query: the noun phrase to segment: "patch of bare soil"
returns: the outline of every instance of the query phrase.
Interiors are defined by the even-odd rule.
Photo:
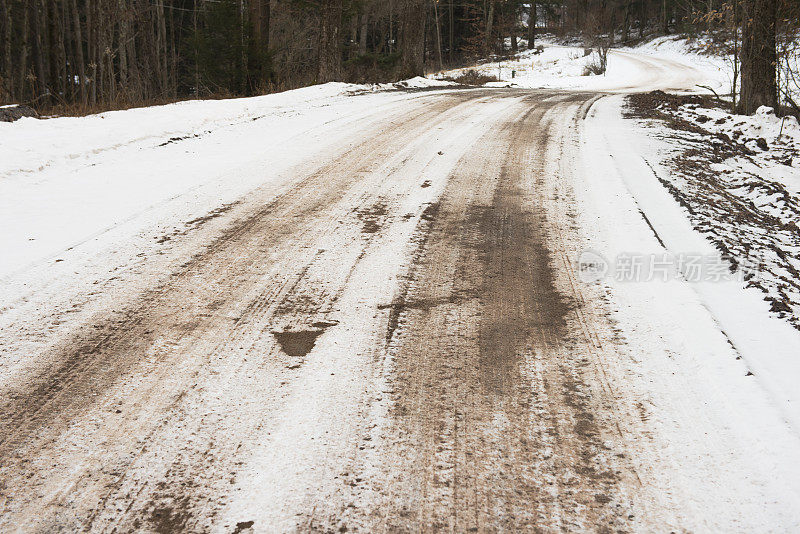
[[[667,126],[669,132],[664,136],[677,150],[666,161],[672,173],[667,177],[658,177],[662,184],[686,211],[694,227],[709,239],[729,263],[731,272],[736,272],[747,263],[750,272],[742,273],[748,285],[762,291],[773,312],[800,330],[800,318],[794,310],[800,310],[800,266],[796,260],[800,251],[800,201],[778,182],[769,179],[763,174],[744,169],[738,162],[744,162],[757,168],[764,161],[747,144],[762,146],[759,140],[711,132],[703,128],[704,116],[700,112],[693,123],[676,113],[683,106],[696,106],[700,108],[718,107],[714,100],[706,97],[669,95],[660,91],[629,96],[627,114],[631,118],[655,120]]]
[[[39,115],[31,108],[25,105],[15,105],[13,106],[6,106],[0,107],[0,122],[13,122],[24,117],[29,117],[38,118]]]
[[[318,337],[323,333],[323,329],[317,329],[313,330],[292,331],[282,332],[272,332],[278,342],[283,352],[289,356],[296,357],[304,357],[312,350]]]

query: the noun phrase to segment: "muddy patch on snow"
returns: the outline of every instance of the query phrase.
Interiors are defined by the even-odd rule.
[[[227,213],[243,201],[235,201],[221,206],[212,210],[206,214],[186,222],[183,228],[172,231],[157,238],[156,241],[159,245],[165,243],[177,237],[183,236],[200,228],[208,222],[221,216]]]
[[[657,129],[652,135],[663,138],[676,148],[664,162],[671,170],[668,176],[658,178],[663,186],[685,210],[694,228],[712,242],[729,268],[730,276],[740,277],[747,285],[762,292],[773,313],[800,331],[800,263],[796,259],[800,244],[800,198],[777,179],[771,178],[771,170],[778,168],[778,175],[795,172],[791,162],[798,156],[792,144],[774,138],[769,145],[763,138],[754,138],[750,117],[731,115],[708,98],[696,96],[678,96],[655,93],[629,96],[627,114],[631,118],[656,120],[667,126],[666,133]],[[709,115],[720,117],[712,121]]]
[[[357,216],[362,224],[362,233],[367,234],[375,234],[382,228],[386,221],[388,216],[388,211],[386,203],[384,201],[380,201],[368,207],[357,211]]]

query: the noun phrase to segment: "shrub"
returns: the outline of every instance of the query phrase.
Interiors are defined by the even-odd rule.
[[[493,82],[498,81],[495,76],[483,74],[473,69],[470,69],[457,75],[459,76],[445,78],[446,80],[455,82],[464,85],[469,85],[476,86],[483,85],[489,82]]]

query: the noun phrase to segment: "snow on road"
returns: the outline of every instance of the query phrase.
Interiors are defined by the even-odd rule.
[[[673,274],[666,281],[582,280],[584,258],[694,254],[718,255],[660,184],[662,154],[633,121],[621,118],[622,97],[593,94],[592,90],[690,89],[716,76],[674,57],[620,50],[610,57],[619,78],[575,77],[553,65],[573,65],[569,50],[552,47],[540,58],[569,91],[505,89],[411,91],[333,84],[252,99],[186,103],[86,117],[0,124],[0,285],[0,530],[284,531],[289,530],[596,530],[601,525],[633,531],[789,531],[800,528],[800,400],[797,396],[799,335],[737,281],[693,283]],[[412,89],[432,84],[412,79]]]

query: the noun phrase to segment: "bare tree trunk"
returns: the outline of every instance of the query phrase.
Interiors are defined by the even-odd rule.
[[[740,37],[739,32],[739,0],[733,0],[733,17],[732,21],[734,37],[733,48],[733,77],[731,90],[732,94],[732,102],[731,106],[732,112],[735,112],[737,108],[738,84],[740,72],[739,47],[739,41]]]
[[[158,25],[158,50],[160,77],[159,81],[160,85],[160,94],[165,95],[168,91],[169,87],[168,72],[168,52],[166,40],[166,22],[163,4],[163,0],[157,0],[156,5],[156,10]]]
[[[631,0],[625,2],[624,10],[623,29],[622,42],[625,43],[629,40],[629,30],[630,18]]]
[[[450,0],[448,7],[448,22],[449,26],[448,39],[448,60],[451,65],[453,61],[454,33],[454,9],[453,0]]]
[[[200,92],[200,84],[199,61],[199,51],[197,46],[195,43],[194,50],[194,84],[195,96],[199,98]],[[193,21],[194,39],[197,39],[198,25],[198,9],[200,5],[200,1],[195,1],[193,12]]]
[[[98,63],[101,57],[98,52],[99,48],[99,26],[97,22],[98,17],[95,8],[97,0],[87,0],[86,7],[87,32],[90,36],[87,40],[87,49],[89,53],[89,60],[92,73],[91,78],[91,84],[90,99],[92,106],[96,105],[99,80],[98,77]]]
[[[79,80],[78,81],[81,103],[85,106],[87,102],[85,64],[83,50],[83,39],[79,13],[76,0],[71,0],[72,15],[74,26],[74,30],[75,40],[77,44],[76,49],[76,56]]]
[[[46,7],[43,1],[37,0],[32,6],[35,11],[35,30],[34,41],[36,50],[35,55],[36,78],[38,90],[38,96],[46,94],[48,90],[48,74],[45,68],[45,63],[44,59],[46,52],[43,42],[43,38],[46,33],[46,29],[47,25],[45,15]]]
[[[536,33],[537,19],[537,4],[535,1],[531,0],[530,4],[530,8],[528,24],[528,48],[532,50],[535,46]]]
[[[395,42],[396,36],[393,30],[393,23],[394,15],[393,4],[393,0],[388,0],[389,10],[388,24],[389,44],[389,53],[392,53],[395,49]]]
[[[146,57],[146,50],[139,50],[140,44],[143,37],[137,39],[136,30],[133,31],[129,24],[128,33],[128,41],[126,54],[128,86],[128,92],[132,100],[140,100],[144,98],[145,91],[144,82],[142,75],[142,69],[139,68],[139,58]],[[136,20],[137,13],[135,5],[129,5],[128,17],[128,21]]]
[[[62,95],[67,95],[68,73],[68,64],[65,41],[65,28],[66,22],[60,14],[58,4],[56,0],[52,0],[51,5],[51,16],[54,22],[53,35],[52,57],[54,65],[53,71],[57,92]]]
[[[492,54],[492,38],[494,17],[495,5],[495,0],[489,0],[488,4],[488,9],[485,28],[485,35],[484,50],[486,55]]]
[[[52,56],[51,52],[53,48],[52,46],[51,29],[54,22],[50,8],[50,0],[41,0],[41,8],[43,12],[44,24],[42,31],[43,61],[43,67],[47,77],[47,86],[52,95],[54,91],[54,83],[57,79],[53,74]]]
[[[399,22],[399,35],[401,58],[400,77],[424,76],[425,26],[426,13],[423,0],[402,0],[400,5]]]
[[[12,41],[11,22],[12,18],[9,4],[9,0],[2,0],[3,12],[3,69],[0,81],[0,103],[3,98],[8,98],[10,102],[14,97],[14,87],[13,80],[11,51]],[[6,94],[2,94],[4,89]]]
[[[517,25],[517,20],[516,13],[512,7],[511,13],[505,17],[509,20],[508,27],[508,32],[510,36],[510,40],[511,52],[515,55],[518,51],[518,46],[516,29]]]
[[[263,59],[263,55],[268,52],[270,44],[270,23],[271,11],[270,0],[250,0],[251,12],[251,20],[254,44],[258,53],[259,59]],[[258,75],[261,82],[266,82],[268,74],[268,66],[265,61],[260,61]]]
[[[323,0],[321,14],[318,73],[317,80],[322,83],[339,80],[341,76],[341,57],[340,42],[342,18],[342,0]]]
[[[644,1],[639,3],[638,18],[638,38],[641,40],[644,36],[644,30],[647,23],[647,5]]]
[[[440,71],[443,70],[442,53],[441,38],[440,21],[438,7],[438,0],[434,0],[434,10],[436,31],[437,45],[437,55],[438,67]]]
[[[24,11],[22,26],[22,40],[21,55],[19,61],[19,73],[18,82],[19,80],[18,98],[23,99],[27,96],[26,86],[28,71],[27,63],[30,45],[29,44],[29,26],[28,22],[29,16],[29,9],[25,8]]]
[[[358,46],[358,53],[362,56],[366,55],[367,51],[368,24],[369,20],[367,14],[365,13],[360,16],[360,28]]]
[[[120,84],[123,90],[132,100],[133,96],[128,77],[128,52],[129,29],[128,17],[129,15],[125,0],[118,0],[117,6],[118,28],[118,38],[119,70]]]
[[[776,44],[777,0],[746,0],[742,3],[743,31],[741,53],[741,90],[739,112],[751,115],[759,106],[769,106],[777,109],[777,81],[776,77],[777,63]]]

